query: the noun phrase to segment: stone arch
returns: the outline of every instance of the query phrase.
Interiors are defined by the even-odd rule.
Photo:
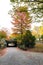
[[[7,44],[7,47],[17,47],[17,40],[5,40]],[[12,44],[13,42],[13,46],[9,46],[9,44]]]

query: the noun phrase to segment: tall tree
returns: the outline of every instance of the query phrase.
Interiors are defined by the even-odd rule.
[[[28,11],[28,7],[26,6],[18,6],[14,11],[14,7],[13,10],[14,14],[12,16],[13,19],[12,24],[15,26],[12,28],[14,33],[19,33],[23,34],[26,30],[30,30],[29,29],[31,21],[31,19],[30,15]]]

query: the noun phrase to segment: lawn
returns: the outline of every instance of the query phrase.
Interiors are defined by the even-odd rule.
[[[28,50],[30,51],[39,52],[43,52],[43,44],[41,43],[36,43],[35,47]]]

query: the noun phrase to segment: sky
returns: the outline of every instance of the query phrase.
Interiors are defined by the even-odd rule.
[[[8,13],[11,8],[10,1],[11,0],[0,0],[0,29],[3,28],[3,27],[8,29],[9,33],[11,33],[12,24],[11,23],[11,17]],[[32,26],[32,30],[34,26],[35,25],[40,25],[40,23],[33,23]]]
[[[10,29],[9,33],[11,31],[11,27],[12,27],[10,15],[8,13],[11,8],[10,1],[11,0],[0,0],[0,29],[3,28],[3,27],[8,29],[9,31]]]

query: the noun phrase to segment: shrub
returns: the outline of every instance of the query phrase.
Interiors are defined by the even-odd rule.
[[[35,35],[34,37],[28,29],[24,35],[22,33],[22,38],[20,34],[17,38],[17,46],[22,49],[25,50],[28,48],[33,48],[35,45],[35,39],[36,41]]]
[[[34,37],[28,29],[22,39],[22,44],[26,45],[25,46],[25,47],[29,47],[30,48],[34,47],[35,43],[35,38],[36,40],[35,35]]]
[[[0,48],[5,48],[7,44],[6,43],[4,39],[1,39],[0,42]]]
[[[23,50],[27,50],[27,49],[24,44],[18,44],[18,47]]]

